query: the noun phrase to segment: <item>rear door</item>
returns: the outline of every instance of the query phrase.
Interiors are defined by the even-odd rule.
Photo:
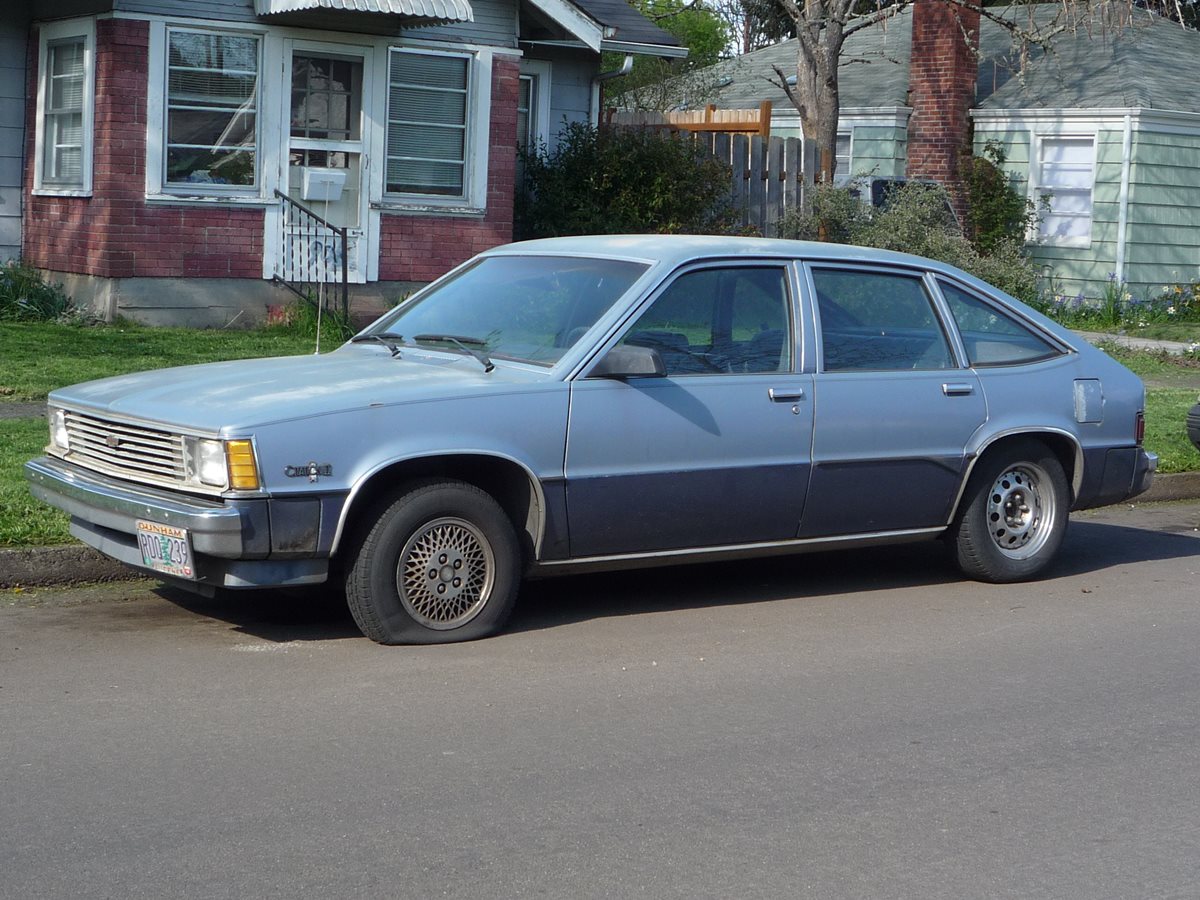
[[[567,500],[572,557],[584,557],[794,539],[804,504],[812,428],[811,375],[798,374],[791,265],[776,263],[708,265],[682,272],[666,285],[616,342],[655,348],[664,361],[668,376],[623,379],[582,378],[573,382],[566,457]]]
[[[978,380],[954,345],[922,272],[885,266],[809,264],[806,282],[817,322],[818,364],[814,387],[813,470],[801,537],[885,532],[936,527],[946,524],[966,467],[965,446],[987,417],[986,402]]]

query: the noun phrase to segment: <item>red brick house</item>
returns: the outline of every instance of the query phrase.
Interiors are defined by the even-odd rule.
[[[213,0],[19,0],[0,23],[0,35],[27,33],[21,178],[20,255],[103,313],[150,321],[224,325],[261,319],[267,307],[288,301],[270,279],[302,260],[342,258],[341,247],[323,227],[304,226],[277,191],[347,231],[345,258],[357,303],[385,302],[443,273],[476,252],[511,239],[516,147],[524,141],[549,142],[564,122],[596,119],[600,50],[675,56],[684,52],[672,38],[617,0]]]

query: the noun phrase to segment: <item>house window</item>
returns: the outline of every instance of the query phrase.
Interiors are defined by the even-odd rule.
[[[835,162],[834,177],[849,177],[851,173],[852,151],[852,132],[841,132],[836,135]]]
[[[1095,138],[1091,135],[1043,137],[1038,140],[1038,151],[1032,186],[1037,204],[1045,197],[1049,205],[1038,226],[1038,240],[1042,243],[1064,246],[1089,246],[1091,238],[1095,160]]]
[[[528,150],[536,145],[535,114],[537,99],[537,77],[532,75],[522,74],[519,80],[519,89],[517,119],[517,142],[519,150]]]
[[[41,37],[37,129],[38,150],[35,159],[35,187],[39,192],[77,194],[90,194],[91,181],[93,74],[92,56],[93,40],[92,27],[89,23],[65,23],[44,26]]]
[[[221,191],[250,188],[257,185],[257,113],[259,102],[259,41],[258,37],[178,30],[168,32],[166,117],[164,165],[166,186],[201,185]]]
[[[472,58],[462,55],[393,49],[390,56],[385,190],[391,194],[419,194],[462,198],[467,192],[467,152]]]

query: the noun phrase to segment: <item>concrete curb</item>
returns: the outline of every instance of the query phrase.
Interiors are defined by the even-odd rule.
[[[80,545],[58,545],[60,546],[0,549],[0,588],[43,586],[121,580],[125,580],[145,574],[107,558],[91,548]],[[1200,472],[1157,475],[1150,490],[1128,502],[1139,503],[1190,500],[1200,500]]]

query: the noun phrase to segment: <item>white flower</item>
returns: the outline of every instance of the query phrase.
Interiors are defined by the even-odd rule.
[[[1176,314],[1176,310],[1175,306],[1172,305],[1167,308],[1167,313],[1170,315],[1174,315]]]

